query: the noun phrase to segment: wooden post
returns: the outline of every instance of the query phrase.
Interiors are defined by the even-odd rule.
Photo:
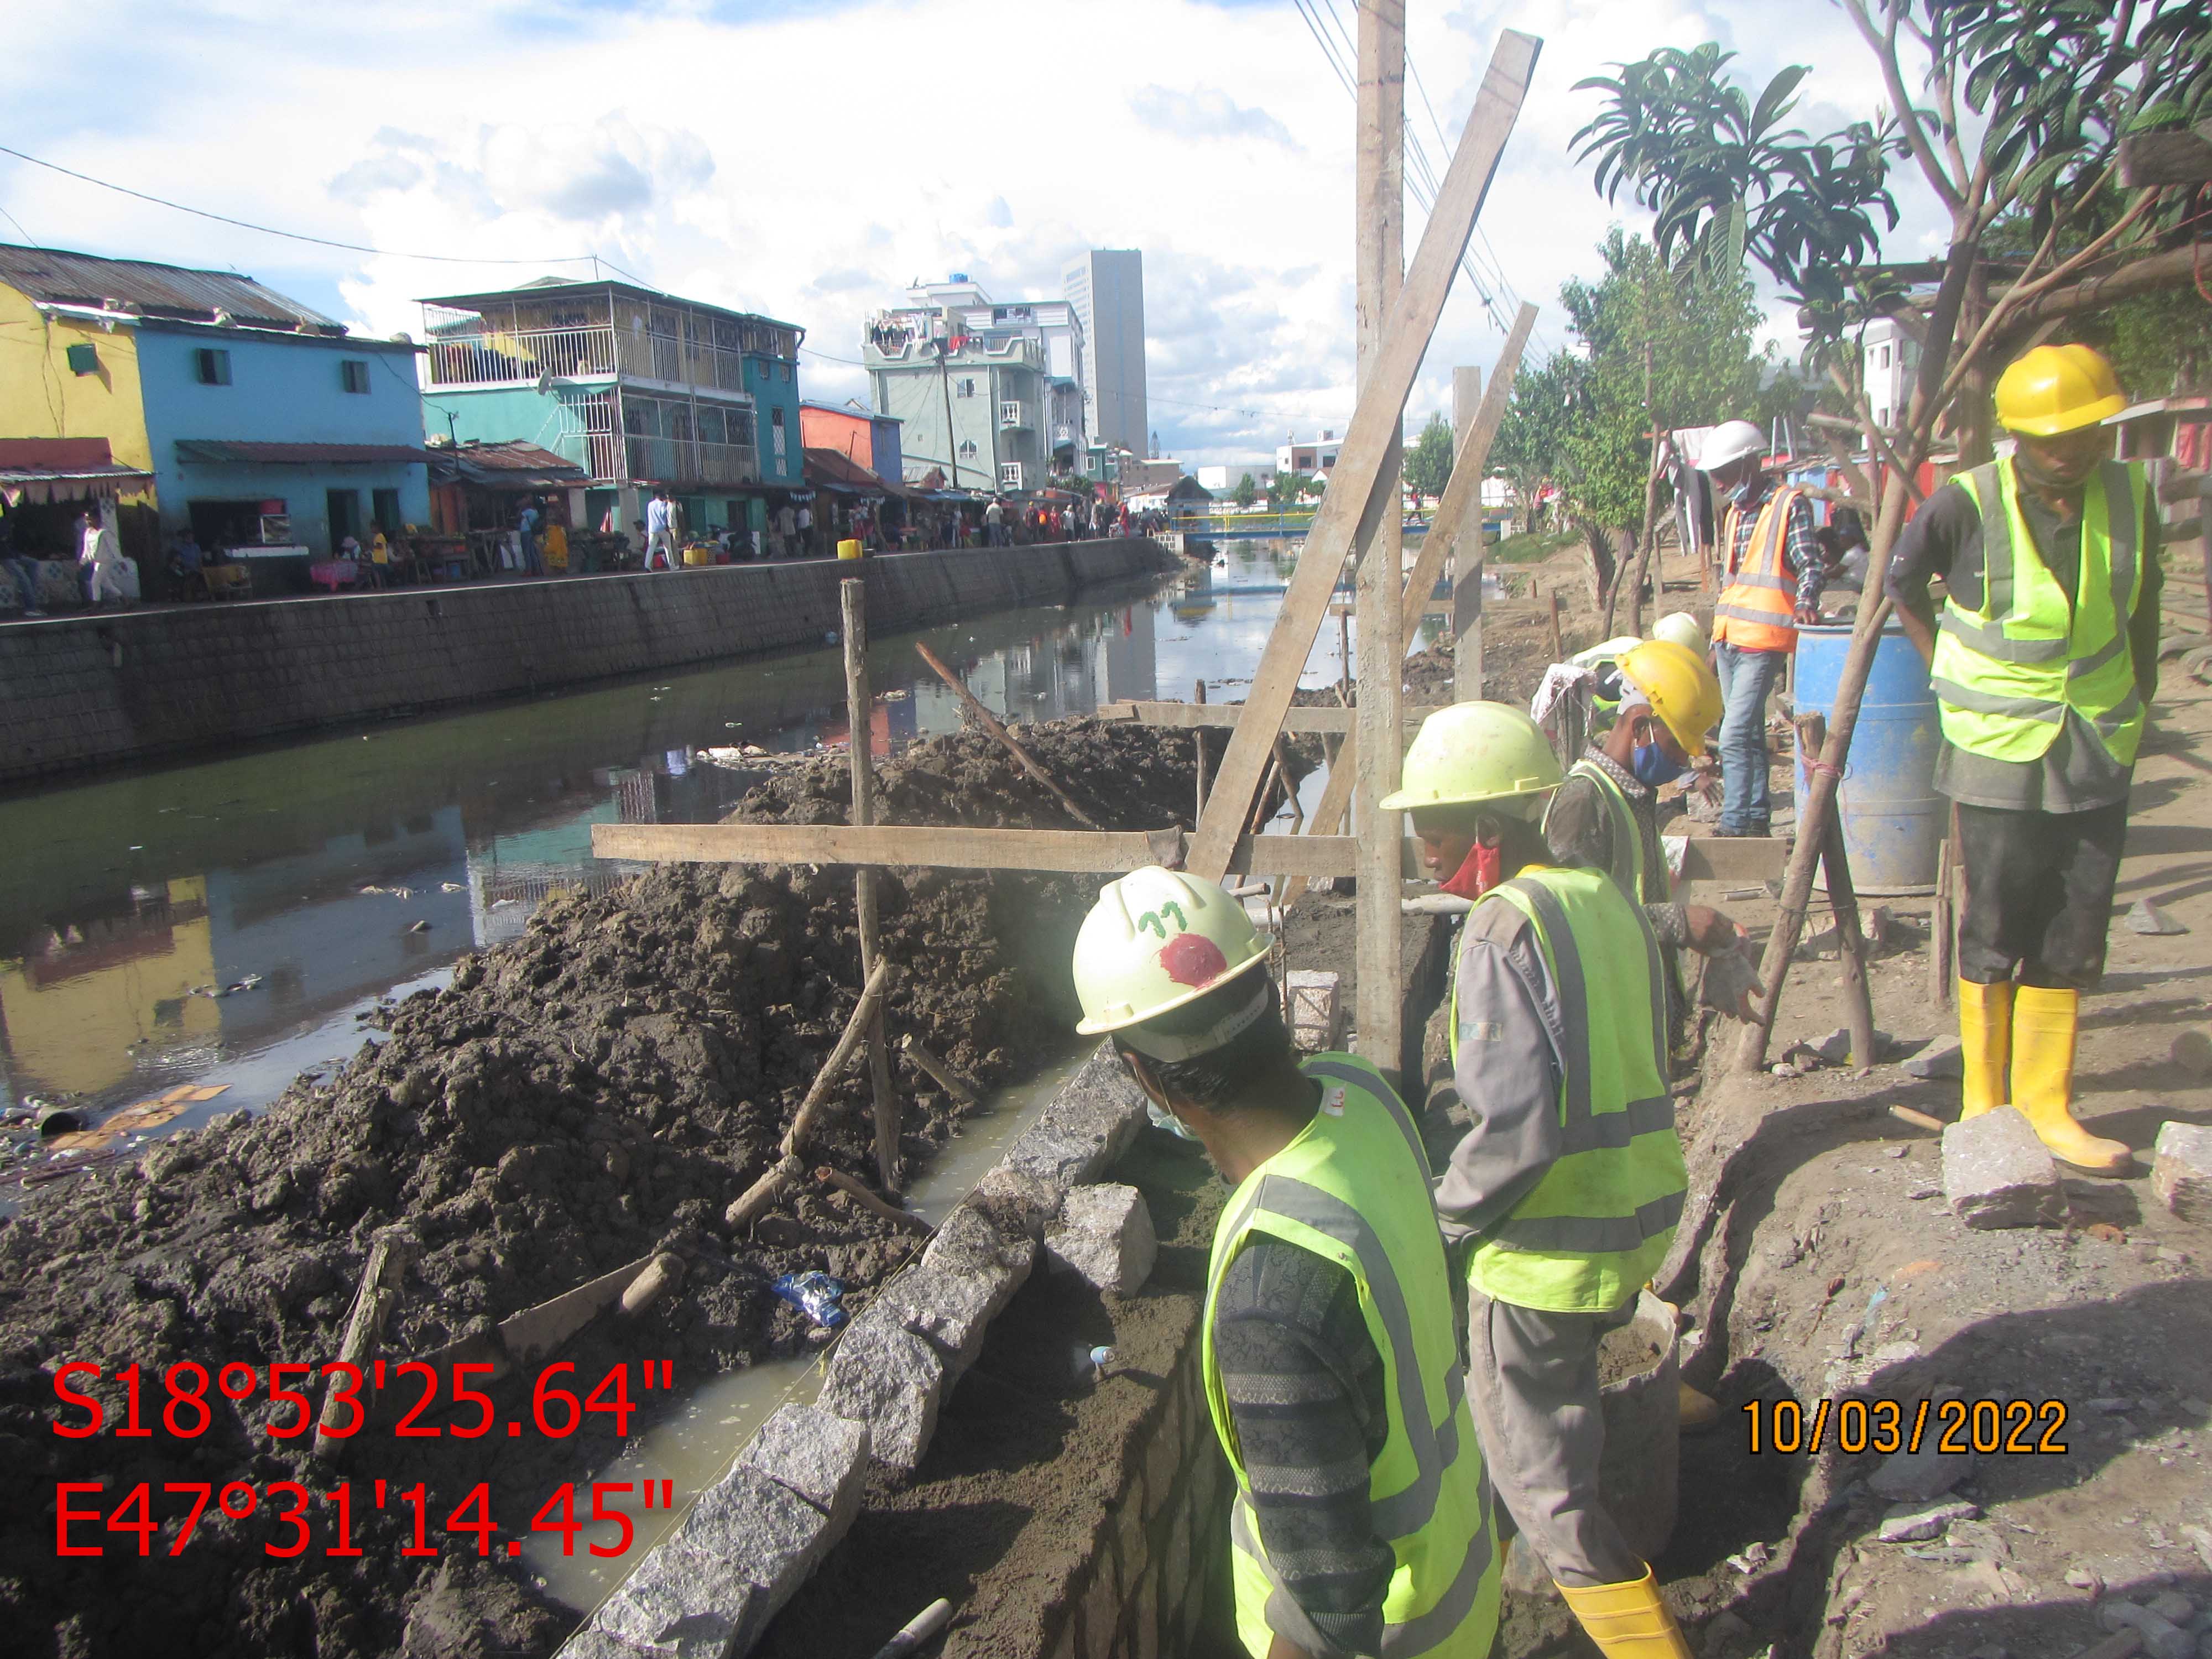
[[[1451,613],[1455,635],[1455,701],[1479,700],[1481,675],[1482,582],[1486,554],[1481,538],[1480,490],[1490,448],[1505,415],[1518,362],[1536,317],[1534,307],[1523,305],[1492,374],[1488,390],[1463,419],[1457,436],[1451,475],[1404,588],[1404,652],[1410,653],[1417,638],[1420,619],[1448,555],[1455,562]],[[1455,370],[1455,396],[1467,378],[1479,379],[1479,370]]]
[[[1563,661],[1565,658],[1560,618],[1561,615],[1560,599],[1555,590],[1549,597],[1548,608],[1548,628],[1551,658],[1554,663]]]
[[[369,1370],[385,1326],[398,1303],[405,1271],[420,1248],[415,1234],[403,1224],[380,1229],[373,1240],[337,1359],[366,1375]],[[346,1418],[347,1407],[335,1382],[320,1413],[313,1446],[313,1455],[325,1460],[335,1459],[351,1440],[332,1435],[331,1429]],[[362,1412],[369,1409],[365,1399],[357,1407]]]
[[[1340,702],[1349,707],[1352,701],[1352,651],[1350,637],[1351,614],[1349,609],[1342,609],[1336,613],[1340,626],[1340,672],[1339,693]]]
[[[1015,758],[1018,764],[1054,798],[1077,822],[1093,830],[1100,827],[1033,758],[1005,726],[968,689],[962,679],[927,645],[917,641],[915,647],[927,664],[957,696],[966,711]]]
[[[1401,1063],[1401,842],[1404,831],[1396,814],[1382,812],[1376,803],[1398,786],[1402,754],[1402,702],[1401,401],[1354,540],[1360,645],[1356,726],[1359,739],[1352,805],[1354,836],[1360,842],[1358,877],[1356,1038],[1359,1054],[1395,1079]],[[1358,378],[1362,392],[1376,378],[1386,319],[1403,284],[1404,0],[1361,0],[1358,15],[1358,96],[1355,196]]]
[[[1516,31],[1502,31],[1474,106],[1445,175],[1344,441],[1331,484],[1315,517],[1247,698],[1246,711],[1218,767],[1212,797],[1190,849],[1189,869],[1201,879],[1218,880],[1229,869],[1246,811],[1322,624],[1359,522],[1377,490],[1389,497],[1384,465],[1401,434],[1405,402],[1436,325],[1488,186],[1533,77],[1541,41]]]
[[[866,664],[867,637],[865,580],[854,578],[840,581],[848,720],[852,824],[865,827],[875,823],[874,793],[871,750],[872,702]],[[880,1185],[886,1193],[896,1193],[900,1114],[892,1079],[883,1015],[879,1008],[868,1032],[876,1149]],[[877,868],[863,865],[856,869],[855,887],[862,980],[872,974],[880,955]]]
[[[1838,815],[1830,816],[1822,847],[1822,867],[1838,941],[1838,958],[1850,1032],[1851,1064],[1863,1068],[1876,1062],[1872,1011],[1864,959],[1864,940]],[[1817,756],[1825,744],[1827,717],[1816,713],[1802,716],[1797,723],[1801,751]]]
[[[917,1041],[909,1031],[902,1040],[901,1051],[915,1066],[933,1080],[953,1099],[961,1105],[972,1109],[979,1103],[979,1096],[975,1086]]]
[[[1208,791],[1207,748],[1205,727],[1194,727],[1195,781],[1195,804],[1193,822],[1194,825],[1203,818]],[[1196,680],[1194,687],[1194,702],[1202,706],[1206,702],[1206,683],[1201,676]]]
[[[890,963],[879,961],[868,978],[835,1048],[821,1067],[781,1142],[779,1160],[726,1209],[725,1221],[733,1230],[743,1230],[775,1201],[785,1187],[805,1171],[796,1153],[811,1133],[814,1120],[879,1012],[892,978]]]

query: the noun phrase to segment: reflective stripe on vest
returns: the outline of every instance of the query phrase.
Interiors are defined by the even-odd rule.
[[[1686,1181],[1667,1080],[1665,984],[1658,944],[1641,911],[1602,872],[1538,866],[1503,884],[1484,901],[1510,903],[1529,921],[1558,992],[1562,1031],[1561,1152],[1540,1182],[1478,1245],[1469,1269],[1474,1285],[1498,1300],[1552,1311],[1602,1311],[1617,1306],[1642,1285],[1664,1254],[1685,1200]],[[1458,957],[1455,953],[1451,1018],[1454,1071],[1458,1071]],[[1629,1011],[1644,1009],[1641,1023]]]
[[[1802,492],[1789,487],[1775,490],[1762,506],[1740,562],[1735,549],[1743,510],[1731,504],[1724,519],[1723,536],[1732,570],[1715,610],[1713,641],[1749,650],[1788,651],[1795,648],[1794,587],[1784,574],[1790,511]]]
[[[1204,1376],[1210,1413],[1238,1483],[1231,1524],[1238,1633],[1254,1652],[1265,1653],[1274,1633],[1312,1641],[1307,1620],[1268,1562],[1253,1517],[1248,1478],[1212,1341],[1218,1291],[1226,1270],[1252,1232],[1262,1232],[1322,1255],[1352,1274],[1369,1334],[1384,1365],[1389,1436],[1370,1469],[1370,1513],[1376,1534],[1390,1541],[1397,1564],[1384,1600],[1384,1655],[1484,1658],[1494,1633],[1497,1595],[1487,1485],[1468,1410],[1451,1315],[1449,1273],[1431,1202],[1427,1161],[1411,1115],[1373,1066],[1347,1055],[1326,1054],[1306,1061],[1301,1070],[1335,1096],[1293,1141],[1239,1184],[1216,1230],[1203,1327]]]
[[[2004,459],[1952,479],[1976,506],[1983,524],[1984,593],[1978,611],[1946,599],[1930,673],[1945,738],[1959,750],[2007,762],[2033,762],[2048,751],[2071,709],[2086,720],[2120,764],[2131,764],[2142,736],[2142,717],[2128,630],[2141,586],[2140,550],[2147,495],[2142,469],[2132,464],[2101,463],[2084,489],[2076,596],[2071,604],[2042,559],[2021,513],[2014,465]]]

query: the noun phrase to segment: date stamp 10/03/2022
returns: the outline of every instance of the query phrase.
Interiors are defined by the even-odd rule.
[[[2058,1399],[1984,1398],[1905,1401],[1853,1396],[1838,1399],[1822,1398],[1808,1406],[1790,1398],[1752,1401],[1741,1408],[1747,1420],[1747,1449],[1752,1455],[1815,1453],[1828,1446],[1844,1454],[1918,1452],[1927,1446],[1943,1455],[2063,1455],[2069,1449],[2063,1436],[2069,1417],[2069,1405]]]

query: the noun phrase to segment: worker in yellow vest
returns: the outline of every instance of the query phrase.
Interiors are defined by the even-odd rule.
[[[1552,866],[1540,821],[1563,775],[1543,732],[1516,708],[1475,702],[1439,710],[1426,720],[1404,760],[1403,787],[1380,805],[1408,812],[1425,862],[1449,891],[1474,900],[1454,957],[1449,1042],[1456,1091],[1474,1121],[1435,1188],[1446,1233],[1468,1252],[1470,1401],[1496,1491],[1585,1628],[1608,1659],[1686,1659],[1689,1652],[1647,1565],[1628,1545],[1599,1495],[1603,1437],[1597,1358],[1600,1340],[1632,1316],[1636,1298],[1669,1246],[1687,1186],[1667,1079],[1665,1015],[1658,944],[1643,915],[1604,872]]]
[[[1132,1077],[1167,1122],[1200,1142],[1232,1191],[1215,1231],[1201,1337],[1206,1402],[1237,1486],[1230,1528],[1237,1633],[1253,1659],[1381,1654],[1486,1659],[1497,1628],[1498,1587],[1487,1487],[1458,1358],[1449,1269],[1430,1197],[1430,1169],[1410,1112],[1375,1067],[1345,1053],[1297,1058],[1265,964],[1269,942],[1220,887],[1153,866],[1108,884],[1079,933],[1073,963],[1085,1035],[1109,1035]]]
[[[1931,665],[1942,734],[1933,784],[1955,802],[1967,887],[1959,955],[1964,1115],[2010,1104],[2021,1110],[2056,1158],[2086,1172],[2114,1176],[2129,1169],[2130,1148],[2082,1129],[2071,1111],[2080,996],[2100,980],[2136,754],[2156,684],[2161,587],[2160,522],[2140,465],[2113,460],[2113,431],[2101,423],[2126,404],[2109,363],[2088,346],[2035,347],[2008,367],[1996,389],[1996,417],[2014,438],[2014,453],[1957,476],[1932,495],[1899,538],[1887,580],[1904,628]],[[1939,617],[1928,589],[1940,575],[1947,595]]]
[[[1769,756],[1765,736],[1766,701],[1796,647],[1797,625],[1818,622],[1817,602],[1825,581],[1825,563],[1807,496],[1796,488],[1778,488],[1765,469],[1765,437],[1753,422],[1739,420],[1724,422],[1707,434],[1699,453],[1699,465],[1728,503],[1720,535],[1726,582],[1716,608],[1713,633],[1715,666],[1725,703],[1719,742],[1724,799],[1719,835],[1765,837],[1771,830]]]

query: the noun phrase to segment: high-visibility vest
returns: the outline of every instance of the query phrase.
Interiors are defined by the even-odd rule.
[[[1322,1109],[1298,1135],[1237,1186],[1216,1226],[1203,1327],[1203,1368],[1208,1407],[1237,1486],[1231,1515],[1232,1578],[1238,1635],[1250,1654],[1266,1655],[1275,1633],[1296,1637],[1306,1621],[1269,1564],[1255,1518],[1249,1481],[1223,1383],[1213,1335],[1218,1299],[1227,1269],[1251,1235],[1263,1232],[1334,1261],[1352,1277],[1366,1328],[1383,1363],[1389,1436],[1370,1469],[1370,1513],[1376,1534],[1389,1542],[1397,1562],[1384,1597],[1382,1656],[1486,1659],[1495,1633],[1499,1590],[1491,1523],[1491,1493],[1468,1404],[1454,1322],[1449,1272],[1431,1200],[1427,1159],[1409,1110],[1371,1065],[1346,1054],[1319,1054],[1300,1069],[1325,1090]]]
[[[1797,635],[1794,621],[1794,586],[1784,574],[1784,559],[1791,508],[1802,494],[1794,488],[1775,489],[1762,506],[1740,561],[1735,552],[1743,509],[1731,503],[1724,518],[1723,534],[1730,564],[1729,579],[1716,607],[1712,640],[1745,649],[1781,652],[1794,651]]]
[[[1969,611],[1950,597],[1941,613],[1931,672],[1944,738],[1957,749],[1996,760],[2033,763],[2047,752],[2073,709],[2095,731],[2116,762],[2132,764],[2146,718],[2135,677],[2129,627],[2142,586],[2141,550],[2148,500],[2144,471],[2136,463],[2102,462],[2087,481],[2083,502],[2077,595],[2072,605],[2039,555],[2021,514],[2014,464],[2006,458],[1952,479],[1976,503],[1983,524],[1984,582],[1981,609]]]
[[[1663,865],[1654,870],[1647,860],[1642,832],[1632,806],[1616,780],[1604,768],[1586,756],[1569,769],[1568,776],[1586,778],[1595,785],[1609,821],[1613,850],[1612,875],[1632,901],[1644,905],[1669,902],[1673,896],[1669,876]]]
[[[1522,916],[1531,926],[1559,996],[1564,1048],[1559,1104],[1563,1151],[1540,1181],[1478,1244],[1469,1267],[1470,1283],[1491,1298],[1550,1312],[1598,1312],[1617,1308],[1646,1282],[1667,1251],[1686,1196],[1686,1177],[1668,1083],[1664,975],[1656,940],[1640,909],[1602,872],[1532,866],[1496,889],[1464,920],[1463,928],[1498,927],[1502,939]],[[1461,1027],[1455,952],[1450,1012],[1452,1064],[1458,1070]]]

